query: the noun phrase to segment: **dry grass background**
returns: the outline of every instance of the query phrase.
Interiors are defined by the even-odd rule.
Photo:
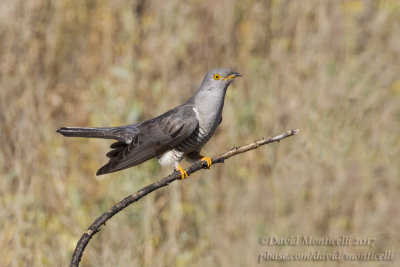
[[[206,155],[214,155],[228,148],[299,127],[300,135],[237,157],[154,193],[117,215],[92,239],[83,257],[83,266],[254,266],[263,251],[306,252],[314,249],[333,251],[339,248],[267,247],[259,245],[259,238],[266,236],[348,236],[377,238],[376,248],[340,247],[343,252],[393,250],[396,258],[391,262],[371,262],[368,266],[396,265],[400,243],[400,167],[400,2],[395,0],[367,1],[251,1],[176,1],[15,0],[1,2],[0,19],[0,206],[0,266],[66,266],[80,236],[95,218],[125,196],[169,173],[154,160],[128,170],[97,178],[94,173],[106,160],[104,155],[110,142],[99,140],[65,139],[54,132],[59,126],[108,126],[137,122],[159,114],[187,99],[200,84],[206,71],[216,67],[229,66],[244,74],[229,89],[224,110],[224,119],[215,136],[205,148]],[[363,265],[363,262],[347,262],[345,266]],[[337,263],[318,262],[314,264],[332,266]],[[297,262],[292,264],[308,266],[311,262]]]

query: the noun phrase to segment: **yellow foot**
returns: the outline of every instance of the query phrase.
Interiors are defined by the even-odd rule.
[[[181,179],[184,179],[188,177],[188,175],[186,171],[182,168],[180,164],[178,164],[177,171],[179,171],[181,174]]]
[[[210,157],[202,157],[201,160],[206,162],[207,164],[207,168],[210,168],[211,164],[212,166],[212,161]]]

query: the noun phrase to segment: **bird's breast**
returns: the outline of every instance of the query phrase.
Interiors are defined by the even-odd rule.
[[[196,117],[199,122],[199,128],[202,134],[206,136],[211,136],[215,131],[218,125],[221,120],[222,108],[220,108],[216,110],[210,109],[206,111],[202,111],[196,108],[193,108],[196,114]]]
[[[210,138],[212,134],[213,133],[207,132],[199,126],[198,126],[192,134],[187,138],[177,145],[175,149],[179,151],[181,151],[185,153],[189,153],[193,151],[201,149],[201,148]]]

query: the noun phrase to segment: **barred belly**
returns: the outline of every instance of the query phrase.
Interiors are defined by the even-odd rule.
[[[197,127],[195,131],[186,139],[179,144],[173,149],[166,152],[159,157],[159,163],[164,166],[168,165],[177,168],[179,162],[183,159],[184,155],[197,150],[200,150],[203,145],[210,139],[212,133],[207,135],[204,130],[199,127]]]
[[[193,133],[190,136],[175,147],[175,150],[183,152],[186,154],[192,152],[201,148],[210,138],[211,134],[206,135],[205,131],[199,127],[197,127]]]

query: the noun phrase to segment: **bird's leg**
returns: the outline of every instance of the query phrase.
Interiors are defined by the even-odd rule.
[[[188,177],[188,175],[186,171],[182,168],[180,164],[178,164],[176,170],[177,172],[178,170],[181,174],[181,178],[182,180]]]
[[[207,164],[207,168],[209,169],[212,164],[212,159],[210,157],[206,157],[202,156],[200,159],[201,161],[205,161]]]
[[[207,169],[209,169],[212,164],[212,161],[210,157],[205,157],[200,154],[200,151],[195,151],[186,155],[186,157],[190,162],[194,162],[198,160],[199,160],[203,161],[207,163]]]

